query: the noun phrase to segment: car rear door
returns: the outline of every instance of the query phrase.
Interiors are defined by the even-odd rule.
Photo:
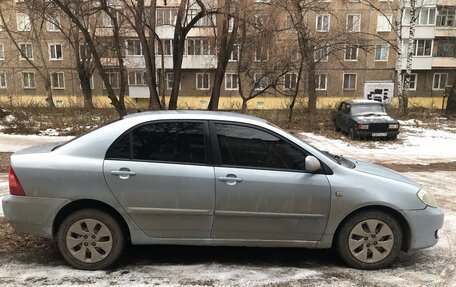
[[[281,137],[261,128],[237,123],[213,122],[211,128],[215,164],[216,192],[215,218],[211,237],[218,239],[271,240],[292,240],[315,241],[320,240],[325,228],[330,206],[330,186],[326,175],[321,173],[313,174],[304,171],[305,159],[308,153]]]
[[[146,233],[151,237],[170,238],[209,238],[212,223],[215,197],[214,182],[214,171],[212,163],[212,155],[210,151],[208,125],[207,121],[162,121],[143,124],[134,128],[121,136],[108,150],[104,164],[104,175],[108,186],[135,223]]]

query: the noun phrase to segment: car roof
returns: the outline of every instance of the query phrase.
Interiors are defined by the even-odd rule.
[[[360,99],[356,100],[352,100],[344,101],[345,103],[353,105],[362,104],[381,104],[383,103],[373,100],[363,100]]]
[[[266,120],[258,117],[238,113],[230,112],[211,111],[195,110],[175,110],[171,111],[154,111],[140,112],[124,116],[123,119],[131,119],[133,118],[138,119],[143,118],[144,120],[151,119],[159,118],[176,119],[203,119],[220,120],[239,121],[246,120],[259,122],[263,123],[267,122]]]

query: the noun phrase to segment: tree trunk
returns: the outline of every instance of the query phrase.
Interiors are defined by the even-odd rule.
[[[446,108],[446,112],[450,114],[456,114],[456,74],[455,77],[452,88],[451,87],[450,93],[448,96],[447,104]]]
[[[402,95],[400,99],[400,103],[401,111],[403,115],[407,115],[408,111],[408,100],[410,88],[410,82],[412,63],[414,51],[413,52],[414,44],[415,30],[416,24],[415,20],[416,16],[416,0],[410,0],[410,7],[411,5],[410,13],[410,17],[409,38],[407,50],[407,58],[406,69],[404,77],[404,87]]]
[[[248,108],[247,104],[248,100],[249,99],[243,98],[242,99],[242,103],[241,112],[243,113],[247,112]]]
[[[44,80],[44,84],[45,96],[46,94],[45,100],[47,104],[48,107],[54,109],[52,108],[56,108],[55,104],[54,104],[52,91],[50,79],[46,79]]]
[[[83,80],[80,76],[81,86],[81,88],[83,93],[84,101],[84,108],[88,110],[93,110],[94,108],[93,102],[92,99],[92,91],[90,83],[90,78],[84,79]]]
[[[308,64],[307,76],[308,98],[308,111],[311,112],[315,112],[317,108],[317,97],[315,83],[315,63],[313,59],[310,55],[307,56],[308,60],[307,62]]]

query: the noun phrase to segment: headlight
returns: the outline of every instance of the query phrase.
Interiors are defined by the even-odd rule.
[[[367,124],[358,124],[357,127],[357,129],[363,130],[367,130],[369,129],[369,125]]]
[[[398,129],[399,128],[399,124],[389,124],[389,129]]]
[[[437,207],[437,203],[433,194],[430,192],[422,188],[417,194],[418,198],[425,204],[431,207]]]

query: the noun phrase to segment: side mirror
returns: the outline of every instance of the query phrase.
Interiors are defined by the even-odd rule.
[[[305,171],[310,172],[315,172],[321,169],[322,167],[319,160],[315,157],[310,155],[305,158]]]

